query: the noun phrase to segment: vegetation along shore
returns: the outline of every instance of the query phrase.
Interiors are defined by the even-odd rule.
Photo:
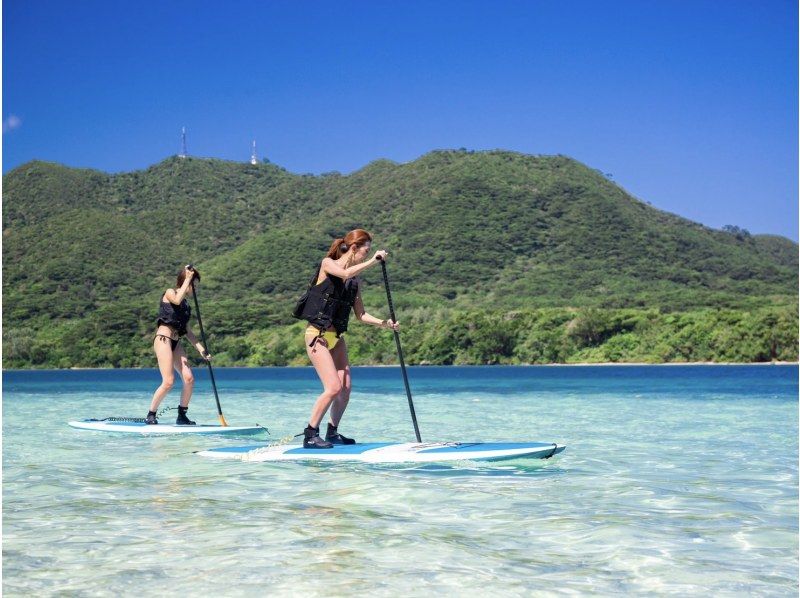
[[[332,172],[318,176],[294,174],[266,161],[255,165],[207,159],[173,157],[142,171],[113,174],[34,161],[5,174],[3,181],[3,359],[5,368],[153,367],[152,340],[159,297],[183,263],[194,262],[204,273],[198,296],[216,365],[305,365],[301,325],[289,315],[331,239],[359,226],[376,235],[375,247],[390,249],[389,273],[408,364],[481,364],[733,362],[798,361],[798,245],[783,237],[752,234],[734,225],[718,231],[662,211],[631,195],[600,172],[564,156],[533,156],[504,151],[434,151],[404,165],[380,159],[347,176]],[[393,340],[385,331],[355,326],[346,335],[354,364],[391,364],[397,360]],[[365,275],[365,300],[377,312],[386,311],[380,272]]]

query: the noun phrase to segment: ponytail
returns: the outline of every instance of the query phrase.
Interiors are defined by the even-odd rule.
[[[335,260],[338,259],[347,251],[348,247],[344,241],[344,238],[338,238],[333,241],[327,253],[326,257],[331,258]]]
[[[329,249],[326,257],[334,259],[338,259],[354,245],[360,247],[372,241],[372,235],[363,229],[354,229],[342,238],[338,238],[334,240]]]

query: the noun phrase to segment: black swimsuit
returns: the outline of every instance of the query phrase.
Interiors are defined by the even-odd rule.
[[[179,339],[173,339],[170,337],[166,335],[161,334],[157,334],[156,333],[155,338],[161,338],[170,341],[171,347],[172,352],[174,352],[178,345],[179,341]]]
[[[163,297],[159,307],[159,313],[157,323],[159,325],[165,325],[176,331],[180,337],[185,335],[187,331],[187,327],[191,314],[191,309],[186,299],[182,300],[180,304],[176,305],[168,301],[163,301]],[[178,345],[179,339],[173,339],[169,336],[161,334],[156,334],[154,338],[161,338],[170,340],[172,352],[174,352]]]
[[[166,325],[176,330],[180,337],[187,333],[187,326],[189,322],[191,314],[191,309],[186,299],[183,299],[180,304],[174,304],[169,301],[161,301],[159,306],[158,325]]]

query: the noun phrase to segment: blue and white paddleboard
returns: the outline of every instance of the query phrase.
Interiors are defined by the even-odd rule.
[[[107,421],[92,419],[67,422],[70,426],[80,429],[106,432],[129,433],[144,435],[198,434],[254,435],[265,431],[265,428],[258,426],[248,426],[194,425],[185,425],[165,424],[149,425],[143,422],[123,421]]]
[[[448,461],[493,461],[524,458],[529,459],[545,459],[563,451],[566,446],[553,443],[524,442],[520,443],[371,443],[347,445],[337,445],[329,449],[305,449],[298,445],[220,447],[196,452],[201,456],[219,459],[229,459],[254,462],[303,460],[316,461],[354,461],[372,463],[441,462]]]

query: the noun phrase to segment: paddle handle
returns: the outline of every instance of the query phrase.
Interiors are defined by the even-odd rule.
[[[409,406],[417,442],[422,442],[417,421],[403,356],[398,330],[393,330],[397,350]],[[385,261],[379,257],[386,291],[390,314],[391,321],[396,323],[396,319],[390,289]]]
[[[207,365],[209,372],[218,412],[218,417],[222,426],[228,426],[222,412],[212,367],[210,362],[208,359],[204,359]],[[208,345],[206,339],[202,322],[196,290],[194,282],[194,278],[193,277],[191,283],[199,327],[204,348],[207,354],[209,353]]]

